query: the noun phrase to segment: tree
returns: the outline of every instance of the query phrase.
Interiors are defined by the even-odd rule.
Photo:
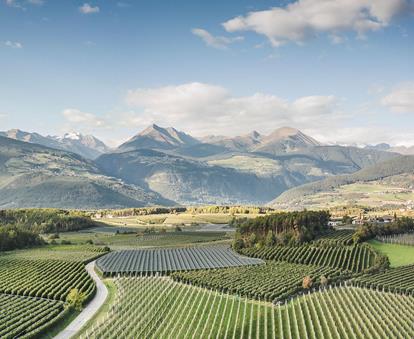
[[[86,298],[86,297],[85,293],[81,292],[76,288],[73,289],[72,288],[67,296],[66,301],[68,305],[68,307],[72,308],[81,312],[83,304]]]
[[[322,288],[326,288],[326,287],[328,284],[328,278],[326,276],[322,275],[320,278],[320,284]]]
[[[304,289],[310,289],[312,287],[313,283],[313,281],[311,277],[310,276],[306,276],[303,278],[303,282],[302,285]]]
[[[276,237],[272,231],[269,231],[266,237],[266,241],[265,242],[266,246],[272,246],[276,245],[277,240]]]

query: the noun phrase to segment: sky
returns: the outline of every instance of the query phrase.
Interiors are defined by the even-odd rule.
[[[296,1],[234,0],[164,0],[132,1],[0,0],[0,131],[15,128],[47,135],[59,135],[73,131],[95,135],[113,147],[153,123],[166,127],[171,126],[197,137],[208,135],[241,135],[256,130],[264,135],[281,126],[295,127],[322,142],[359,145],[385,142],[395,145],[414,145],[414,0],[302,0]]]

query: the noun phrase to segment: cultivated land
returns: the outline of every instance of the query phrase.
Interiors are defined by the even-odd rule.
[[[103,306],[74,337],[77,338],[226,338],[403,338],[414,337],[414,263],[400,258],[413,258],[410,250],[414,247],[372,241],[355,245],[353,241],[354,231],[326,229],[309,242],[299,245],[294,243],[266,245],[262,243],[234,251],[228,246],[237,233],[216,230],[229,230],[226,225],[194,225],[182,226],[183,221],[194,216],[192,213],[140,216],[141,221],[132,224],[136,217],[114,217],[114,225],[103,224],[75,232],[62,232],[57,236],[43,235],[44,239],[57,244],[0,253],[0,305],[5,305],[8,311],[0,314],[0,337],[12,338],[18,336],[49,338],[63,330],[80,312],[67,307],[66,296],[71,289],[77,288],[86,294],[87,299],[93,298],[95,285],[85,270],[85,264],[98,257],[97,271],[110,292]],[[224,214],[205,214],[196,217],[205,218],[210,222],[215,218],[223,220]],[[170,226],[164,223],[167,217],[176,218],[177,223]],[[107,255],[103,246],[109,246],[113,251]],[[392,268],[386,266],[386,255],[390,258]],[[117,224],[127,218],[129,225]],[[164,219],[163,224],[151,224]],[[176,230],[177,224],[183,231]]]
[[[72,311],[66,308],[65,303],[67,295],[73,288],[84,294],[86,302],[93,297],[95,290],[95,284],[85,270],[85,263],[105,253],[101,248],[89,246],[59,246],[55,245],[29,250],[19,250],[7,252],[0,254],[0,302],[2,306],[0,314],[0,338],[31,337],[38,337],[46,334],[56,325],[71,315]]]
[[[89,328],[81,338],[139,338],[169,338],[173,332],[175,338],[318,338],[411,338],[414,334],[414,315],[411,311],[414,306],[414,297],[354,287],[336,287],[311,293],[293,300],[281,306],[276,307],[264,302],[256,302],[236,296],[177,283],[168,278],[142,277],[140,278],[121,278],[114,280],[118,290],[118,296],[106,316]]]
[[[390,263],[392,267],[404,266],[405,265],[414,264],[414,246],[384,243],[376,240],[372,240],[374,241],[370,241],[371,246],[380,252],[389,257]]]

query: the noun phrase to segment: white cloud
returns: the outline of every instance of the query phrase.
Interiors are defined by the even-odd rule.
[[[391,91],[388,95],[384,96],[381,100],[381,104],[389,108],[392,112],[399,113],[414,113],[414,82],[408,82],[410,83],[405,83],[398,86]]]
[[[69,123],[78,125],[79,129],[87,127],[87,128],[92,127],[90,128],[101,127],[106,127],[106,123],[104,119],[100,118],[95,115],[91,113],[83,112],[77,109],[72,108],[68,108],[68,109],[63,110],[62,114]]]
[[[100,8],[97,6],[93,6],[88,3],[84,3],[83,5],[79,7],[79,11],[83,14],[91,14],[98,13],[100,12]]]
[[[4,45],[10,48],[19,49],[23,48],[23,47],[22,43],[14,41],[11,41],[9,40],[4,42]]]
[[[22,10],[26,10],[26,7],[23,5],[26,4],[40,6],[44,4],[45,1],[43,0],[24,0],[26,1],[20,0],[5,0],[6,5],[10,7],[17,8]]]
[[[124,115],[124,121],[126,125],[134,125],[138,127],[143,127],[151,122],[155,122],[164,125],[173,125],[197,135],[203,135],[212,133],[229,135],[242,134],[255,129],[265,132],[269,132],[275,128],[285,125],[289,125],[300,128],[320,128],[339,121],[343,114],[339,110],[336,97],[330,96],[306,96],[293,101],[289,101],[272,94],[257,93],[249,96],[234,96],[226,89],[220,86],[196,82],[173,86],[169,86],[157,88],[131,90],[127,93],[126,101],[129,106],[140,111],[132,111]]]
[[[279,46],[290,41],[300,43],[320,33],[329,33],[334,44],[342,41],[340,34],[346,32],[356,32],[360,38],[367,32],[376,31],[388,26],[394,17],[405,12],[410,5],[409,0],[299,0],[284,7],[275,7],[268,10],[250,12],[246,15],[236,17],[223,23],[224,28],[229,32],[252,31],[266,36],[274,46]]]
[[[241,37],[233,37],[233,38],[218,36],[214,36],[207,31],[203,29],[199,28],[195,28],[190,31],[194,34],[199,37],[209,46],[220,49],[226,49],[228,45],[238,41],[241,41],[245,38]]]

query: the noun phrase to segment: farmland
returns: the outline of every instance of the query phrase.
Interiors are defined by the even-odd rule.
[[[174,271],[221,268],[235,266],[262,264],[261,260],[241,256],[232,251],[228,246],[210,246],[208,247],[198,247],[163,249],[153,249],[127,250],[111,253],[97,260],[97,266],[104,275],[127,274],[137,274],[144,273],[148,274],[157,273],[166,273]]]
[[[64,315],[64,311],[63,302],[51,300],[27,297],[23,297],[15,295],[5,294],[0,293],[0,304],[1,308],[0,317],[0,338],[12,338],[26,336],[35,336],[45,329],[52,322]]]
[[[266,265],[250,266],[211,270],[205,270],[186,272],[177,272],[172,274],[172,278],[182,282],[209,288],[209,289],[218,290],[251,298],[276,302],[295,294],[303,290],[302,283],[303,277],[310,276],[314,282],[314,285],[318,285],[322,275],[332,282],[341,277],[341,271],[333,268],[312,266],[282,262],[267,262]]]
[[[413,295],[414,291],[414,265],[403,266],[389,269],[387,271],[372,275],[368,275],[360,277],[355,279],[355,283],[360,286],[371,286],[388,291],[409,294]]]
[[[138,247],[171,247],[214,242],[230,241],[230,237],[225,232],[221,232],[177,231],[172,231],[162,232],[156,231],[147,234],[137,233],[136,229],[131,231],[130,229],[124,230],[120,227],[107,227],[103,228],[98,228],[94,229],[89,232],[73,232],[60,234],[60,240],[69,241],[76,244],[81,244],[89,241],[100,246],[107,246],[114,250],[129,249],[134,249]],[[122,233],[126,231],[131,233]]]
[[[134,278],[120,278],[115,280],[119,295],[105,316],[88,328],[80,338],[169,338],[173,332],[175,338],[319,338],[410,338],[414,336],[414,313],[409,310],[414,310],[414,299],[408,296],[353,287],[336,287],[307,294],[277,307],[263,302],[255,302],[233,295],[203,289],[175,282],[168,278],[150,277],[138,277]]]
[[[369,241],[370,246],[374,248],[377,251],[388,257],[390,262],[390,267],[396,267],[414,264],[414,246],[380,242],[376,240]]]
[[[240,252],[245,255],[266,260],[285,261],[302,264],[325,266],[351,271],[356,273],[368,270],[374,268],[378,265],[379,259],[382,256],[367,245],[363,244],[362,245],[346,246],[341,245],[333,246],[318,246],[312,245],[290,246],[280,246],[257,248],[250,248],[242,249]]]
[[[64,303],[69,292],[74,288],[85,295],[85,302],[92,297],[95,290],[95,284],[86,272],[84,263],[105,253],[102,249],[89,246],[48,246],[34,249],[13,251],[0,254],[0,305],[2,305],[0,313],[0,338],[12,338],[25,335],[29,337],[37,336],[40,332],[44,333],[58,321],[68,315]]]
[[[406,233],[404,234],[399,234],[384,236],[378,236],[377,239],[378,240],[385,243],[396,244],[403,245],[414,246],[414,233]]]

